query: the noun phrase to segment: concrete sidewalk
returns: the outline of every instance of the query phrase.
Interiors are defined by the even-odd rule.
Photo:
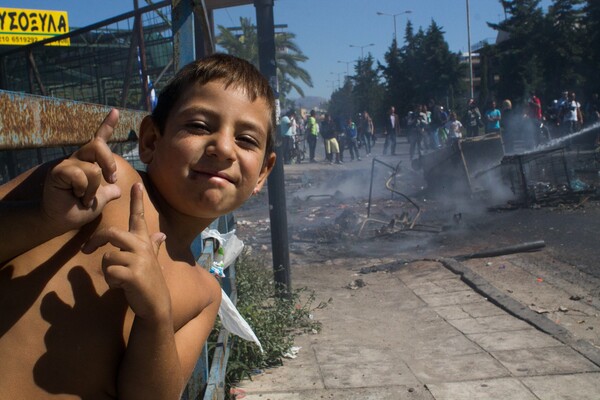
[[[300,335],[295,345],[301,347],[295,359],[286,359],[283,366],[265,371],[240,385],[238,398],[250,400],[374,399],[434,399],[438,400],[499,399],[600,399],[600,369],[596,358],[545,333],[498,307],[462,281],[459,276],[438,261],[421,261],[396,265],[395,271],[358,274],[359,268],[380,265],[394,266],[394,259],[370,260],[359,266],[356,259],[337,260],[324,264],[295,265],[292,272],[295,286],[313,288],[319,301],[332,301],[325,309],[314,310],[314,318],[322,323],[321,333]],[[360,279],[365,285],[351,285]]]

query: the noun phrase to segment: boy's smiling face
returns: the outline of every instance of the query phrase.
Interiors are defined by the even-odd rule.
[[[140,146],[140,157],[148,166],[148,173],[155,188],[171,207],[181,213],[195,217],[212,219],[236,209],[255,191],[262,187],[275,161],[275,154],[270,154],[265,159],[265,150],[271,120],[267,103],[264,99],[259,98],[252,102],[243,90],[232,86],[226,89],[221,81],[213,81],[203,85],[196,84],[188,89],[174,106],[168,118],[164,131],[161,135],[155,125],[150,123],[141,131]]]

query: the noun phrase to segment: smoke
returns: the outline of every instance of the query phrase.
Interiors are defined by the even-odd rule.
[[[486,207],[505,203],[511,200],[515,200],[516,196],[511,186],[511,183],[506,181],[503,176],[503,165],[499,165],[482,172],[475,177],[473,181],[482,192],[482,200],[484,200]]]

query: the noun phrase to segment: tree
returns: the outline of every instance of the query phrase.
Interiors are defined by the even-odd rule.
[[[422,103],[432,97],[439,99],[447,98],[451,108],[454,108],[454,96],[465,92],[465,86],[464,79],[466,75],[466,69],[464,64],[461,64],[459,55],[451,52],[447,43],[444,38],[444,32],[440,26],[433,20],[422,38],[419,63],[428,67],[417,69],[423,73],[422,79],[423,83],[419,97]]]
[[[540,0],[500,0],[509,17],[498,24],[488,23],[491,28],[505,33],[507,38],[497,45],[494,66],[488,65],[500,74],[501,78],[497,85],[493,88],[499,98],[507,98],[515,100],[521,100],[527,95],[527,91],[533,87],[539,87],[543,81],[543,63],[539,56],[538,46],[543,42],[544,23],[543,12],[539,5]]]
[[[399,49],[393,44],[385,55],[386,65],[379,65],[385,84],[387,105],[395,105],[399,115],[404,115],[419,104],[427,104],[429,99],[448,99],[451,104],[454,96],[464,93],[466,89],[465,83],[466,71],[465,66],[461,64],[459,55],[451,52],[447,43],[444,38],[444,33],[441,27],[433,21],[425,32],[421,27],[415,34],[411,22],[407,24],[405,35],[405,46]]]
[[[352,94],[354,98],[354,104],[356,108],[354,110],[354,115],[365,110],[373,115],[374,113],[382,108],[382,102],[383,88],[379,80],[379,76],[378,71],[373,67],[374,59],[370,53],[368,56],[358,61],[356,67],[356,75],[350,78],[355,82],[352,90]]]
[[[309,59],[302,52],[294,40],[297,35],[287,32],[282,32],[275,35],[277,74],[279,86],[279,95],[282,108],[288,108],[287,97],[290,92],[294,89],[300,96],[304,96],[304,92],[297,82],[299,80],[308,86],[313,87],[312,79],[309,73],[299,65]],[[256,26],[252,24],[250,18],[240,17],[240,28],[235,30],[226,28],[220,25],[218,27],[219,33],[216,38],[216,43],[228,53],[245,59],[259,67],[258,43],[257,30]]]
[[[347,118],[352,116],[353,110],[356,109],[353,96],[353,85],[351,79],[347,78],[342,87],[332,93],[330,102],[329,103],[328,111],[337,125],[340,130],[341,128],[342,124]]]
[[[399,114],[407,108],[407,98],[411,95],[406,92],[410,85],[407,85],[411,80],[405,69],[405,65],[401,57],[401,51],[397,46],[394,39],[388,51],[384,55],[385,64],[378,64],[378,69],[381,74],[383,81],[384,92],[383,101],[383,107],[372,112],[376,120],[383,120],[390,106],[394,106]],[[405,29],[405,43],[412,43],[413,33],[412,24],[409,20]],[[403,48],[402,52],[407,51]]]
[[[539,46],[545,50],[540,54],[544,61],[544,81],[548,86],[545,91],[547,96],[555,96],[563,89],[572,90],[583,85],[584,75],[582,68],[584,49],[582,17],[583,13],[581,9],[582,0],[554,0],[546,15],[545,34],[543,38],[547,45]]]
[[[585,29],[582,40],[585,49],[584,57],[586,76],[588,78],[587,85],[588,94],[600,92],[600,80],[595,78],[600,70],[600,2],[596,0],[588,0],[584,6],[584,14],[582,22]]]

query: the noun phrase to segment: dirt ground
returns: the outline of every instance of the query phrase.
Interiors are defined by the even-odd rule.
[[[362,266],[383,258],[411,260],[451,257],[526,243],[543,241],[541,248],[534,252],[517,252],[494,257],[464,259],[463,264],[494,287],[539,315],[543,315],[567,330],[578,339],[585,339],[600,349],[600,270],[597,234],[600,228],[600,201],[597,193],[580,197],[575,202],[537,207],[503,207],[476,196],[469,198],[429,194],[421,172],[405,167],[406,159],[380,156],[374,163],[372,157],[340,166],[322,163],[285,166],[286,197],[291,268],[302,268],[303,264],[325,263],[340,259],[354,259]],[[267,190],[236,212],[238,236],[250,247],[269,254],[271,246]],[[401,162],[393,193],[384,186],[397,166]]]

